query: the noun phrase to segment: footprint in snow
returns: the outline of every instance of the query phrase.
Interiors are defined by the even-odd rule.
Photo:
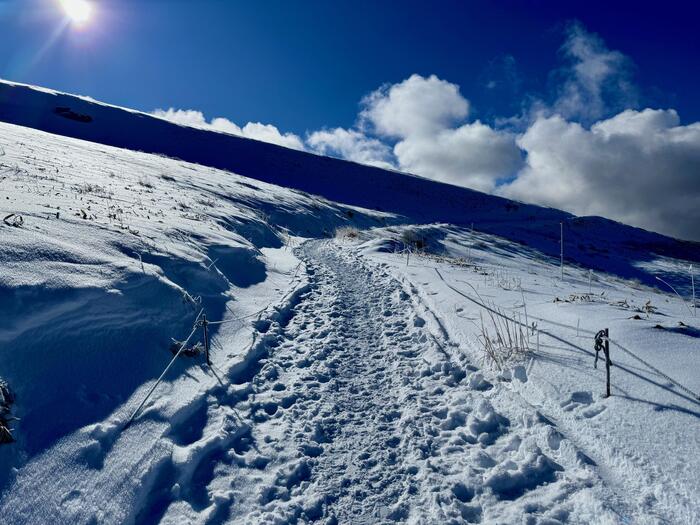
[[[585,406],[590,406],[593,402],[593,397],[591,391],[577,391],[572,393],[568,399],[560,403],[561,408],[567,411],[572,411],[580,407]]]
[[[490,382],[485,379],[483,375],[479,372],[475,372],[470,375],[468,382],[469,387],[473,390],[480,391],[484,391],[493,388],[493,386]]]
[[[490,488],[499,499],[514,500],[522,496],[527,492],[545,484],[555,481],[557,473],[563,471],[563,467],[544,454],[537,446],[533,446],[531,450],[524,451],[523,455],[516,457],[517,461],[509,460],[497,465],[484,480],[485,486]]]
[[[594,405],[587,409],[582,412],[582,415],[587,418],[592,418],[600,414],[605,411],[607,407],[603,405]]]
[[[475,412],[469,415],[467,427],[471,435],[465,435],[466,441],[471,444],[479,443],[483,446],[487,446],[494,443],[498,438],[507,432],[510,422],[507,418],[495,411],[493,407],[488,401],[483,400]]]

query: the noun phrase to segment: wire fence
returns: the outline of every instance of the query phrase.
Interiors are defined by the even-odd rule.
[[[489,312],[517,325],[536,332],[538,336],[542,334],[582,352],[592,355],[594,354],[586,349],[548,331],[532,325],[529,326],[520,320],[510,316],[506,315],[498,310],[489,306],[482,300],[477,299],[465,293],[449,284],[437,268],[433,268],[443,283],[454,292]],[[609,342],[626,354],[639,362],[655,373],[662,377],[681,390],[696,400],[700,400],[700,395],[671,377],[634,353],[621,345],[613,339],[608,338]],[[472,285],[464,282],[469,286],[479,295]]]
[[[196,318],[192,330],[189,335],[181,345],[178,351],[149,391],[128,420],[124,427],[125,430],[133,421],[140,411],[162,380],[168,371],[172,366],[183,351],[186,349],[189,342],[200,327],[199,322],[204,313],[204,309],[202,308]]]
[[[124,429],[129,427],[165,376],[171,367],[182,354],[188,351],[188,345],[198,330],[202,327],[204,335],[204,344],[207,364],[219,383],[223,385],[222,381],[214,370],[209,354],[209,338],[208,327],[212,325],[221,325],[239,321],[262,315],[271,305],[268,305],[263,308],[250,314],[234,318],[215,321],[211,321],[207,320],[204,308],[201,309],[194,321],[192,330],[186,339],[182,342],[177,342],[179,347],[174,356],[151,388],[135,410],[134,410],[123,428]],[[297,282],[299,270],[302,265],[301,261],[296,267],[291,282]],[[286,293],[282,298],[282,302],[286,301],[288,296],[295,289],[293,286],[291,291]]]

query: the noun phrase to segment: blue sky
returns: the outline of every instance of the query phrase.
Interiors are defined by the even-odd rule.
[[[208,115],[224,116],[236,122],[274,122],[279,128],[299,134],[325,126],[350,126],[355,119],[360,98],[385,83],[399,82],[414,73],[437,76],[459,85],[482,120],[517,113],[526,94],[548,97],[566,22],[575,19],[632,59],[646,105],[676,108],[684,121],[700,120],[700,49],[696,13],[689,12],[691,3],[664,2],[662,9],[649,2],[585,2],[401,1],[330,1],[116,0],[97,0],[99,14],[90,28],[64,32],[38,60],[37,55],[62,19],[57,0],[0,0],[0,77],[52,87],[143,110],[159,107],[197,108]],[[487,89],[490,80],[501,81],[498,89]]]
[[[600,215],[676,236],[700,241],[700,32],[697,28],[699,9],[690,2],[508,1],[355,1],[90,0],[96,15],[82,28],[66,22],[59,0],[0,0],[0,78],[62,90],[149,112],[181,124],[203,127],[351,160],[396,169],[529,202],[553,206],[582,215]]]

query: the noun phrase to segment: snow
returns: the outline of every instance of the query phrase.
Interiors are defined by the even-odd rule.
[[[15,415],[21,418],[17,447],[3,447],[0,477],[5,485],[12,473],[9,469],[47,451],[63,438],[118,411],[108,423],[110,441],[130,410],[168,363],[170,338],[185,338],[201,305],[211,320],[240,318],[273,307],[279,300],[284,307],[292,282],[303,278],[290,248],[282,246],[282,239],[293,240],[295,234],[322,235],[322,228],[346,222],[350,211],[356,224],[376,223],[388,216],[335,205],[325,201],[219,171],[174,160],[85,143],[4,124],[0,126],[5,154],[2,158],[2,214],[15,213],[24,216],[23,228],[2,227],[0,295],[5,310],[0,326],[0,367],[17,396]],[[224,369],[235,366],[255,332],[248,319],[216,326],[213,336],[214,362]],[[162,410],[185,410],[195,392],[178,389],[179,402]],[[192,372],[204,385],[218,384],[212,372],[197,368]],[[189,366],[176,365],[173,375],[181,375]],[[85,432],[78,432],[77,441],[87,440]],[[308,221],[308,216],[323,217],[320,221]],[[87,464],[104,461],[90,458]]]
[[[700,412],[700,377],[696,371],[700,352],[697,335],[698,319],[674,296],[632,282],[596,274],[589,292],[588,269],[567,267],[562,283],[556,261],[542,262],[520,257],[505,258],[496,250],[503,240],[486,235],[453,228],[445,238],[441,258],[414,256],[407,267],[404,255],[386,254],[387,240],[397,239],[397,231],[375,232],[362,250],[381,264],[388,264],[396,278],[409,283],[442,321],[443,328],[469,357],[481,363],[486,358],[478,336],[485,309],[476,303],[499,307],[504,314],[525,320],[525,303],[529,320],[542,330],[539,347],[504,375],[484,365],[504,386],[518,393],[525,402],[552,421],[558,435],[567,436],[593,465],[609,487],[622,517],[632,522],[692,523],[698,520],[697,495],[700,491],[700,460],[691,451],[700,449],[697,423]],[[612,369],[612,397],[605,400],[605,373],[603,364],[594,370],[593,336],[601,328],[610,328]],[[642,313],[648,300],[655,308],[652,313]],[[676,261],[675,267],[684,267],[685,262]],[[436,228],[426,228],[426,237]],[[661,269],[669,261],[660,261]],[[675,382],[691,391],[680,389]]]
[[[700,323],[690,307],[689,265],[700,262],[700,247],[599,218],[582,218],[417,178],[173,124],[87,99],[16,84],[0,83],[0,121],[0,155],[0,214],[24,219],[19,227],[0,222],[0,374],[17,396],[12,408],[14,444],[0,446],[0,514],[4,523],[700,523],[699,345]],[[491,331],[489,309],[523,322],[529,347],[498,368],[483,351],[484,330]],[[202,357],[178,358],[130,426],[128,420],[170,360],[172,339],[184,340],[202,308],[210,322],[212,367]],[[593,335],[602,328],[610,328],[613,396],[605,399],[605,367],[593,368]],[[565,225],[565,278],[559,279],[559,222]],[[54,105],[91,117],[89,124],[55,115]],[[674,286],[683,300],[661,287],[657,275]],[[396,253],[418,242],[420,251]]]

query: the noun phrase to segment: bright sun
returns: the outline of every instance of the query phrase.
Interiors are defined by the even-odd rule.
[[[93,12],[93,5],[87,0],[59,0],[68,18],[75,24],[81,26],[89,22]]]

